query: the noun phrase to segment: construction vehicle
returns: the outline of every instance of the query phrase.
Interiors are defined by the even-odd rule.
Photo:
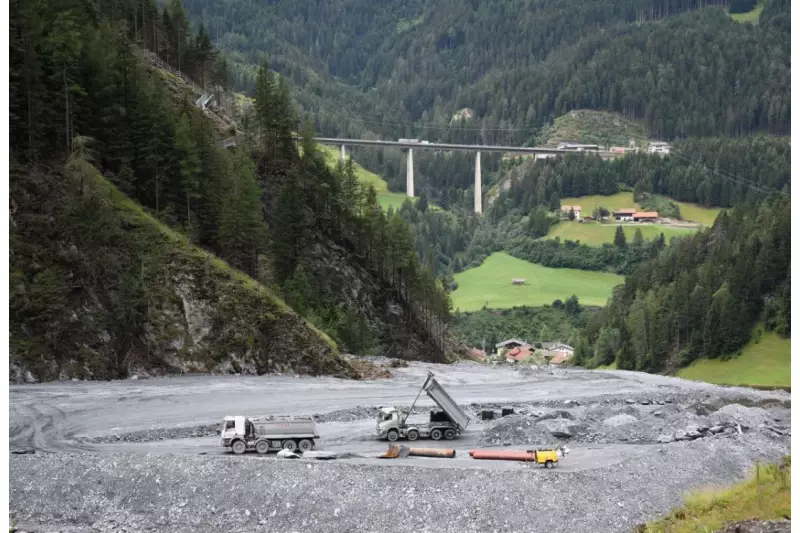
[[[254,449],[257,453],[262,454],[282,449],[304,452],[314,449],[316,440],[320,437],[313,418],[266,417],[227,416],[223,420],[220,432],[222,446],[231,449],[233,453],[239,455]]]
[[[465,431],[469,424],[469,418],[459,407],[435,379],[432,372],[428,372],[427,378],[409,409],[404,409],[397,406],[381,408],[378,415],[376,434],[379,439],[386,439],[391,442],[404,438],[410,441],[414,441],[420,438],[430,438],[434,440],[453,439]],[[417,422],[408,420],[423,389],[442,411],[431,411],[429,421],[425,422]]]

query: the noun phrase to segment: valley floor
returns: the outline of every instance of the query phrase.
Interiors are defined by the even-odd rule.
[[[399,530],[432,531],[625,532],[680,505],[686,491],[709,484],[725,484],[744,479],[754,460],[776,461],[790,450],[790,396],[787,392],[728,388],[674,378],[631,372],[569,369],[495,368],[464,361],[450,366],[413,363],[386,380],[364,381],[285,376],[197,376],[99,383],[73,382],[10,386],[10,449],[37,452],[10,457],[10,516],[27,531],[64,532],[115,531],[370,531]],[[456,441],[420,442],[422,446],[454,447],[458,453],[455,459],[375,459],[387,446],[371,437],[378,405],[411,404],[429,369],[473,419],[466,433]],[[219,446],[215,431],[223,415],[318,414],[319,450],[341,453],[339,460],[278,459],[273,455],[232,456]],[[556,469],[548,470],[521,463],[472,460],[466,451],[474,447],[529,448],[566,443],[571,452]],[[487,423],[478,419],[479,409],[514,405],[517,414]],[[421,402],[420,417],[433,404],[425,397]]]

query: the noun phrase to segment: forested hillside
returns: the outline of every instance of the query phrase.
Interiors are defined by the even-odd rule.
[[[456,142],[521,143],[536,140],[539,129],[574,108],[610,110],[641,121],[653,137],[741,136],[755,133],[788,134],[790,121],[789,0],[771,0],[756,24],[740,24],[730,18],[725,1],[616,0],[603,3],[531,0],[490,1],[450,0],[433,4],[411,0],[399,2],[352,0],[337,3],[236,0],[222,3],[205,0],[188,0],[187,7],[194,21],[206,23],[216,43],[229,54],[233,84],[240,89],[255,86],[255,67],[267,56],[275,69],[292,80],[301,109],[311,113],[316,126],[323,134],[383,138],[415,137]],[[439,205],[468,204],[462,200],[471,187],[472,159],[467,155],[417,156],[417,190],[424,191]],[[394,191],[403,189],[405,177],[403,154],[396,150],[357,149],[354,153],[361,164],[385,177]],[[499,161],[485,157],[484,172],[499,169]]]
[[[96,6],[80,2],[15,2],[11,4],[10,126],[11,130],[11,364],[41,380],[73,375],[98,378],[123,376],[135,368],[172,371],[205,370],[268,372],[282,369],[354,375],[322,328],[345,350],[364,354],[393,347],[395,355],[442,360],[454,346],[446,331],[450,303],[438,280],[418,262],[408,226],[398,217],[387,218],[378,207],[374,190],[359,186],[350,165],[329,172],[311,139],[314,131],[309,121],[300,129],[288,82],[262,66],[258,71],[250,143],[227,151],[218,142],[228,134],[193,105],[196,98],[178,79],[143,64],[134,43],[157,50],[212,91],[226,91],[225,63],[210,43],[205,27],[190,33],[181,4],[173,0],[162,12],[154,2],[114,2]],[[302,158],[292,132],[302,130]]]
[[[689,238],[682,239],[654,259],[643,264],[616,291],[607,308],[590,320],[583,339],[576,348],[577,363],[592,365],[616,363],[618,368],[657,371],[673,369],[701,357],[719,357],[733,354],[747,343],[756,322],[761,320],[767,328],[786,338],[790,335],[790,296],[791,203],[789,198],[778,195],[759,204],[742,205],[720,214],[713,227]]]

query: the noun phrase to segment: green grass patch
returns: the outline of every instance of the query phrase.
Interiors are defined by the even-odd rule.
[[[555,119],[553,123],[542,128],[537,140],[543,144],[555,145],[561,142],[572,141],[594,144],[618,146],[627,146],[630,139],[640,144],[646,142],[648,135],[644,124],[638,121],[632,121],[619,114],[601,111],[582,109],[571,111]]]
[[[583,305],[604,306],[611,295],[612,288],[624,281],[623,277],[615,274],[562,268],[550,268],[520,260],[502,252],[498,252],[487,257],[481,266],[456,274],[455,279],[459,287],[451,294],[454,308],[463,311],[474,311],[482,308],[485,304],[494,309],[550,304],[557,299],[564,300],[573,294],[577,296]],[[526,278],[526,285],[516,286],[511,284],[512,278]]]
[[[640,209],[639,205],[633,201],[633,192],[620,192],[613,195],[606,196],[602,195],[595,195],[565,198],[561,199],[561,205],[577,205],[582,207],[582,216],[590,216],[596,208],[602,206],[612,212],[617,209],[630,208]]]
[[[378,194],[378,202],[385,211],[388,211],[389,207],[392,207],[394,211],[397,211],[409,197],[403,193],[384,193],[382,194]],[[411,198],[412,201],[416,201],[416,198]]]
[[[685,368],[680,369],[677,374],[679,377],[726,385],[741,385],[765,387],[787,387],[791,385],[791,340],[779,337],[775,332],[764,332],[759,340],[757,332],[754,337],[743,349],[741,354],[726,361],[719,359],[706,359],[700,360]],[[756,331],[760,330],[761,326],[756,326]]]
[[[388,185],[386,181],[376,174],[365,169],[360,165],[354,161],[354,167],[356,176],[360,183],[372,185],[378,194],[385,193],[389,193]],[[327,165],[331,168],[335,168],[340,159],[340,151],[332,146],[322,145],[318,145],[319,151],[324,155]]]
[[[357,178],[361,184],[368,184],[373,186],[378,194],[378,202],[385,211],[391,206],[395,211],[401,206],[408,197],[404,192],[390,192],[386,181],[378,175],[365,169],[354,160],[354,167]],[[335,168],[340,160],[340,151],[334,147],[325,145],[318,145],[318,149],[322,153],[329,168]]]
[[[685,498],[685,506],[674,511],[663,519],[649,523],[636,530],[642,533],[690,533],[720,531],[727,523],[752,519],[765,520],[781,520],[786,516],[791,517],[791,469],[790,456],[787,456],[780,464],[756,464],[748,480],[728,488],[720,488],[712,487],[694,492]]]
[[[714,208],[704,207],[697,204],[675,201],[679,206],[682,220],[696,222],[708,226],[712,226],[717,216],[721,210],[720,208]]]
[[[593,195],[577,197],[570,197],[561,199],[561,205],[578,205],[582,207],[582,216],[590,216],[596,208],[602,206],[612,212],[617,209],[630,208],[643,209],[641,205],[633,201],[633,192],[620,192],[613,195],[606,196],[600,195]],[[721,208],[710,208],[691,203],[677,201],[669,199],[679,206],[682,220],[697,222],[708,226],[712,225]]]
[[[399,20],[396,24],[396,33],[400,34],[405,32],[423,23],[424,21],[424,12],[417,17],[413,19],[403,19]]]
[[[562,221],[552,227],[546,238],[551,239],[558,237],[563,241],[567,240],[578,241],[582,244],[597,246],[607,243],[613,243],[616,227],[620,224],[610,222],[606,223],[567,221]],[[637,229],[640,229],[645,240],[651,240],[656,238],[663,232],[667,243],[674,237],[688,235],[696,232],[696,229],[688,228],[678,228],[654,224],[629,224],[622,224],[628,243],[632,242]]]
[[[752,23],[757,24],[759,21],[760,15],[764,7],[763,2],[759,2],[754,9],[746,13],[729,14],[734,21],[741,23]]]

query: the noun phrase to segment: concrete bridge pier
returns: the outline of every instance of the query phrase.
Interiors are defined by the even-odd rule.
[[[346,148],[344,144],[342,145],[341,146],[340,159],[343,164],[346,162]]]
[[[414,197],[414,182],[413,159],[413,149],[409,147],[407,154],[407,197]]]
[[[481,164],[481,154],[479,151],[476,153],[475,170],[474,197],[474,209],[475,213],[480,214],[482,213],[482,187]]]

